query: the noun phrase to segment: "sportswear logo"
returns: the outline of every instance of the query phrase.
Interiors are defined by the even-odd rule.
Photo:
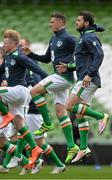
[[[11,64],[12,66],[15,65],[16,61],[13,59],[11,59]]]
[[[62,45],[62,41],[58,41],[57,43],[57,47],[60,47]]]
[[[96,42],[94,41],[93,40],[93,45],[96,46]]]

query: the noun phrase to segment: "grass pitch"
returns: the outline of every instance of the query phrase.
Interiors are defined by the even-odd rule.
[[[10,172],[6,174],[7,173],[1,173],[0,175],[0,179],[18,179],[70,179],[100,179],[112,179],[112,167],[110,166],[102,166],[101,169],[97,170],[96,170],[94,166],[67,166],[66,171],[60,174],[56,174],[54,175],[50,174],[51,169],[52,171],[53,166],[44,166],[37,174],[33,175],[30,174],[30,172],[23,176],[18,175],[20,171],[20,169],[18,168],[10,170]]]

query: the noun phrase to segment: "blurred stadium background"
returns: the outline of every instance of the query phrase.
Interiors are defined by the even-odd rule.
[[[112,70],[111,66],[112,58],[112,38],[111,40],[112,34],[112,26],[111,22],[112,16],[112,5],[111,1],[99,0],[38,0],[0,0],[0,40],[2,43],[2,34],[5,29],[12,28],[20,32],[22,37],[27,38],[32,42],[32,49],[36,52],[40,54],[45,52],[50,37],[52,33],[49,28],[49,18],[51,13],[55,11],[60,11],[66,14],[68,19],[67,30],[72,34],[77,37],[79,35],[75,29],[74,24],[74,20],[77,16],[79,11],[86,10],[93,11],[96,17],[96,24],[103,24],[106,30],[104,33],[98,34],[100,38],[103,43],[103,47],[105,52],[104,62],[100,70],[102,77],[102,88],[96,94],[93,102],[93,106],[97,109],[109,113],[111,117],[112,107]],[[110,120],[108,127],[105,132],[102,136],[98,136],[97,129],[97,121],[94,119],[90,119],[90,124],[91,129],[89,141],[91,147],[96,159],[95,163],[102,164],[111,164],[112,158],[112,124]],[[53,108],[52,97],[48,95],[47,98],[48,98],[50,110],[55,127],[54,131],[48,133],[48,142],[54,145],[55,149],[61,158],[64,159],[66,154],[65,145],[65,141]],[[49,74],[52,72],[51,64],[47,65],[41,64]],[[94,163],[92,160],[88,163]],[[105,157],[104,153],[106,155],[106,159]]]

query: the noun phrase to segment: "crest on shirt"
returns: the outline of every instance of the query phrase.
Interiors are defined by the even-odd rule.
[[[60,47],[62,45],[62,41],[58,41],[57,43],[57,47]]]
[[[93,45],[96,46],[96,42],[94,41],[93,40]]]
[[[10,63],[12,66],[15,65],[16,61],[13,59],[11,59]]]

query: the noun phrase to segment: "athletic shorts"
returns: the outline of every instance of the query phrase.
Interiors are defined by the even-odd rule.
[[[32,133],[33,135],[34,131],[35,131],[41,127],[43,122],[42,116],[39,114],[26,114],[25,118],[26,122],[26,123],[28,127]],[[46,137],[46,133],[43,135],[34,135],[34,138],[37,139],[44,137]]]
[[[9,111],[13,113],[15,115],[19,115],[23,118],[24,118],[25,112],[25,107],[27,107],[28,106],[31,99],[30,90],[30,89],[20,85],[16,85],[18,86],[10,87],[0,87],[0,96],[5,104],[8,104]]]
[[[0,129],[0,137],[12,138],[10,137],[14,136],[17,132],[15,126],[11,123],[10,123],[4,128]],[[0,116],[0,122],[2,122],[2,116]]]
[[[69,92],[69,88],[70,88],[72,84],[66,80],[61,76],[57,74],[52,74],[54,75],[51,75],[40,81],[39,84],[43,85],[46,89],[48,92],[49,93],[53,93],[54,100],[54,104],[59,103],[65,105]]]
[[[94,94],[96,91],[98,87],[92,82],[91,82],[89,87],[85,88],[84,89],[81,94],[80,97],[84,102],[86,104],[91,105],[92,99],[94,95]],[[73,94],[77,95],[80,90],[82,86],[82,81],[78,81],[73,87],[71,93],[72,94]]]

